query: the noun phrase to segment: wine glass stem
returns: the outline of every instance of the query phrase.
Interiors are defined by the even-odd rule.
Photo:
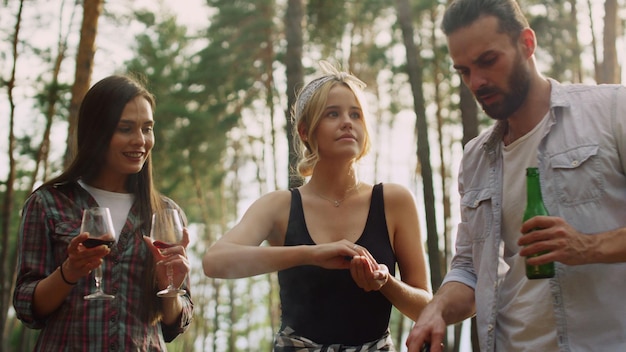
[[[98,266],[98,267],[94,269],[94,277],[95,281],[96,291],[101,291],[102,270],[101,266]]]
[[[166,272],[168,280],[168,288],[172,288],[173,286],[173,269],[169,263],[166,267]]]

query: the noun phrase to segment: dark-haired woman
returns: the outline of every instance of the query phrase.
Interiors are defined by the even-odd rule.
[[[165,266],[173,267],[175,285],[184,285],[188,293],[189,266],[184,246],[175,246],[160,254],[144,236],[149,236],[151,213],[162,207],[180,208],[172,200],[159,194],[153,187],[152,176],[151,151],[154,144],[153,126],[154,98],[138,80],[125,76],[110,76],[96,83],[86,94],[80,107],[77,134],[77,154],[69,167],[59,176],[44,184],[32,193],[24,205],[19,232],[19,250],[17,279],[13,302],[18,317],[28,328],[41,329],[35,351],[165,351],[165,343],[184,331],[192,320],[193,306],[189,294],[171,298],[160,298],[155,295],[158,290],[167,286]],[[101,206],[110,208],[118,241],[111,249],[103,245],[88,249],[83,243],[89,235],[80,232],[81,218],[84,208]],[[104,263],[103,280],[105,290],[115,295],[115,299],[108,301],[89,301],[82,298],[94,289],[92,270]]]

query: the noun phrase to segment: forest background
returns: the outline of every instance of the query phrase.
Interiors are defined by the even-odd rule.
[[[454,233],[459,219],[456,174],[463,145],[492,122],[481,112],[451,66],[439,24],[446,1],[426,0],[140,0],[1,0],[0,5],[0,327],[0,351],[31,351],[37,331],[27,329],[16,319],[10,303],[15,277],[17,230],[22,203],[35,186],[59,173],[72,153],[77,109],[84,92],[97,80],[114,73],[138,72],[145,75],[157,99],[154,159],[157,187],[184,207],[191,224],[193,243],[190,247],[192,292],[197,314],[190,330],[168,346],[173,351],[269,351],[280,317],[275,273],[239,280],[208,279],[202,275],[200,260],[204,250],[232,226],[255,198],[267,192],[299,185],[302,181],[288,172],[294,161],[289,112],[296,90],[318,73],[320,58],[336,63],[366,81],[374,150],[360,165],[359,177],[365,182],[397,182],[414,191],[421,216],[421,233],[426,243],[433,290],[438,288],[453,253]],[[537,61],[544,74],[564,82],[621,83],[626,81],[622,67],[626,61],[624,0],[519,0],[538,37]],[[449,328],[447,351],[475,351],[470,320]],[[398,348],[402,349],[412,322],[394,310],[390,330]]]

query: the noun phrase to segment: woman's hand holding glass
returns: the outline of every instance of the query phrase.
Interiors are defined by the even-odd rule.
[[[95,248],[110,247],[115,244],[117,240],[116,231],[114,230],[111,215],[108,207],[93,207],[84,209],[81,226],[81,235],[88,234],[87,238],[81,242],[81,246],[77,248],[79,252],[91,252],[90,248]],[[83,297],[87,300],[112,300],[116,296],[104,292],[102,288],[102,266],[104,266],[104,262],[102,257],[95,261],[100,264],[93,268],[94,274],[95,286],[96,290],[90,294]],[[90,261],[87,267],[93,266]]]
[[[101,265],[104,257],[110,253],[110,248],[106,246],[99,246],[92,248],[88,248],[82,244],[82,243],[90,237],[87,233],[82,233],[72,239],[67,249],[68,255],[68,259],[62,264],[64,276],[67,281],[74,283],[84,277],[89,275],[93,270]]]
[[[179,212],[175,209],[166,209],[153,215],[151,233],[151,238],[144,237],[144,240],[150,249],[156,264],[157,272],[157,280],[160,287],[165,287],[156,294],[161,297],[174,297],[185,294],[185,290],[180,288],[190,270],[190,266],[186,254],[185,250],[189,242],[189,238],[187,229],[183,228],[181,218]]]

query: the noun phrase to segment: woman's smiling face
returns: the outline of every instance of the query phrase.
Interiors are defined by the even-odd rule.
[[[110,141],[105,160],[105,165],[99,178],[100,182],[105,179],[116,180],[125,179],[130,175],[140,172],[154,144],[154,137],[153,128],[154,122],[152,109],[150,104],[143,96],[137,96],[126,104],[114,133]]]

